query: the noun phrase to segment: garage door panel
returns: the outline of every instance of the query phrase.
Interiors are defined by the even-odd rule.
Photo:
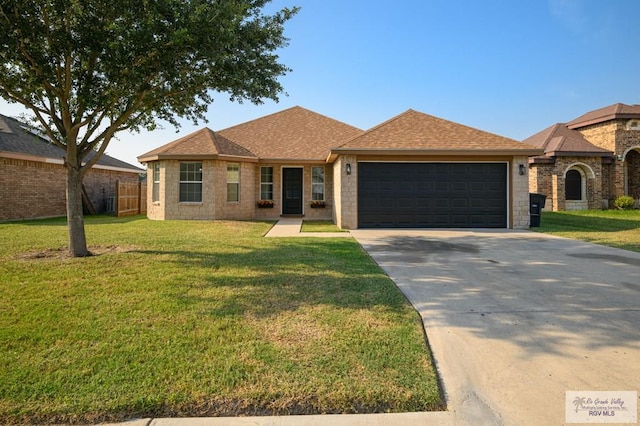
[[[506,197],[507,166],[503,163],[358,163],[358,211],[359,227],[506,227],[507,210]]]

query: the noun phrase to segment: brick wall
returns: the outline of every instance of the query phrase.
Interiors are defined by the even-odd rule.
[[[523,156],[516,156],[511,163],[511,210],[512,224],[509,226],[514,229],[525,229],[529,228],[530,221],[529,198],[529,177],[525,172],[524,176],[519,174],[519,165],[524,163],[526,171],[526,165],[528,162],[528,158]]]
[[[334,198],[335,205],[332,212],[334,221],[340,229],[357,229],[358,224],[357,209],[357,201],[358,197],[357,188],[357,179],[358,173],[357,160],[356,156],[348,155],[338,157],[333,166]],[[346,165],[348,162],[351,166],[351,175],[346,175]]]
[[[62,165],[4,158],[0,158],[0,220],[9,220],[30,219],[47,217],[62,216],[66,215],[66,171]]]
[[[153,185],[153,162],[148,164],[147,194],[148,198],[147,216],[151,219],[161,220],[170,219],[190,219],[211,220],[216,219],[239,220],[278,220],[282,213],[282,167],[288,167],[281,164],[259,164],[251,162],[238,163],[233,161],[213,160],[203,161],[203,199],[201,203],[179,203],[179,160],[165,160],[160,162],[160,182],[159,201],[152,203]],[[333,167],[321,163],[316,165],[307,163],[303,167],[303,211],[306,219],[319,220],[331,220],[333,189]],[[311,175],[313,166],[325,166],[325,193],[326,207],[315,209],[310,208],[312,195]],[[273,184],[274,208],[257,208],[257,202],[260,196],[260,169],[264,166],[273,166]],[[240,202],[227,202],[227,163],[236,163],[240,165]]]
[[[585,127],[578,130],[593,144],[613,152],[616,157],[621,156],[633,149],[640,148],[640,130],[626,130],[627,119],[618,119]],[[625,174],[625,167],[627,167],[626,173],[629,173],[628,166],[625,162],[616,160],[610,167],[607,185],[603,194],[604,198],[611,202],[616,196],[625,194],[629,191],[628,182],[625,182],[625,176],[634,177]]]
[[[154,212],[157,211],[155,208],[159,207],[161,218],[169,220],[206,220],[215,219],[214,208],[214,161],[210,160],[199,161],[202,163],[202,202],[179,202],[179,179],[180,161],[167,161],[161,161],[160,204],[154,206]],[[152,197],[152,188],[148,188],[148,197]],[[159,218],[150,216],[149,210],[147,215],[151,218]]]
[[[554,164],[532,164],[529,169],[529,192],[534,193],[538,193],[546,195],[545,210],[554,210],[554,197],[552,197],[552,176],[554,172]]]
[[[254,183],[256,189],[255,196],[255,202],[260,198],[260,167],[273,167],[273,194],[274,208],[261,208],[255,207],[254,218],[258,220],[275,220],[279,219],[281,213],[282,207],[281,187],[282,183],[282,168],[280,164],[268,163],[254,165],[256,168]]]
[[[216,160],[213,162],[214,172],[214,180],[213,184],[215,201],[215,219],[240,220],[249,220],[254,218],[255,211],[257,210],[256,204],[257,196],[255,183],[256,177],[257,163],[241,163],[233,161],[228,162],[226,161]],[[227,165],[230,163],[240,164],[240,193],[238,202],[231,202],[227,201]]]
[[[529,185],[529,191],[543,194],[547,196],[545,210],[561,211],[569,209],[602,209],[603,200],[608,198],[608,184],[610,173],[609,164],[603,164],[601,157],[555,157],[555,163],[549,164],[533,164],[530,168],[531,179]],[[566,172],[572,165],[582,171],[585,184],[584,202],[566,202],[565,197],[565,186],[564,181]]]
[[[601,183],[602,195],[602,208],[609,208],[613,206],[614,193],[615,187],[614,189],[615,178],[614,174],[615,170],[614,164],[608,162],[602,164],[602,179]]]
[[[102,213],[106,212],[106,208],[107,198],[116,196],[116,181],[136,183],[140,180],[138,174],[93,168],[85,176],[83,182],[89,198],[93,206],[97,213]]]
[[[167,161],[159,161],[160,175],[158,201],[153,202],[153,182],[154,180],[153,169],[155,162],[151,162],[147,164],[147,218],[154,220],[164,220],[165,218],[166,187],[167,183],[165,178],[166,174],[166,167]]]
[[[625,158],[625,162],[627,166],[627,170],[626,171],[628,180],[627,189],[627,194],[631,196],[636,199],[640,199],[640,153],[634,150],[630,150],[627,154]]]
[[[315,164],[313,165],[305,165],[303,175],[303,182],[304,186],[303,193],[303,212],[305,216],[305,219],[314,220],[332,220],[333,192],[333,169],[331,165],[321,164]],[[324,167],[325,177],[325,208],[311,208],[310,206],[312,198],[312,167]]]
[[[15,220],[62,216],[66,216],[66,170],[62,165],[49,163],[14,159],[0,158],[0,220]],[[104,213],[106,208],[106,198],[115,195],[115,184],[116,180],[129,181],[138,181],[138,174],[98,169],[91,169],[86,175],[83,181],[89,197],[97,212]]]

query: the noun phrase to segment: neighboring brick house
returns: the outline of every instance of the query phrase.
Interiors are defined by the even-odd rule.
[[[28,130],[28,126],[12,118],[0,114],[0,221],[17,220],[62,216],[66,215],[66,171],[63,165],[64,151]],[[106,211],[107,199],[115,195],[115,181],[137,182],[144,170],[103,154],[96,165],[86,174],[83,181],[88,197],[98,214]]]
[[[544,155],[529,158],[530,175],[529,188],[531,192],[541,193],[547,196],[546,209],[557,211],[579,209],[597,209],[610,207],[618,195],[629,195],[636,199],[640,199],[640,105],[627,105],[619,103],[589,112],[567,123],[556,124],[524,140],[524,143],[544,149]]]
[[[308,219],[332,219],[340,228],[403,227],[523,228],[529,227],[529,206],[527,164],[528,156],[542,154],[542,150],[513,140],[411,110],[397,116],[367,131],[362,130],[300,107],[289,109],[216,132],[205,128],[139,156],[138,160],[148,166],[147,213],[150,219],[241,219],[276,219],[282,216],[303,216]]]

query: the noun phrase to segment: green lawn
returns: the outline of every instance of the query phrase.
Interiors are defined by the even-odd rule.
[[[349,232],[341,229],[331,221],[312,220],[305,220],[302,225],[301,232]]]
[[[531,230],[600,244],[640,252],[640,210],[591,210],[587,211],[543,212],[541,219],[541,228],[531,228]]]
[[[437,410],[444,407],[419,317],[389,279],[352,239],[262,238],[272,223],[258,222],[149,221],[141,217],[127,218],[96,217],[86,219],[90,249],[102,254],[84,259],[65,258],[63,248],[66,243],[66,223],[59,219],[0,225],[0,422],[57,423],[112,421],[143,417],[366,412]]]

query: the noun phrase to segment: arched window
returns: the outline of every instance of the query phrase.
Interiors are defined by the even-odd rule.
[[[573,169],[568,171],[565,178],[565,200],[582,200],[582,177],[581,173],[577,170]]]

